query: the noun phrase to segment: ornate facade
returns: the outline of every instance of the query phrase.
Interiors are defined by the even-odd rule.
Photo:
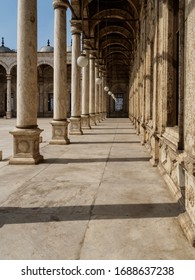
[[[2,44],[0,48],[0,73],[1,77],[0,84],[1,82],[0,91],[0,117],[10,118],[11,117],[16,117],[17,106],[17,83],[17,52],[13,51],[8,48],[4,46],[4,41],[2,38]],[[37,54],[38,59],[37,66],[38,78],[37,97],[38,101],[37,106],[37,113],[38,117],[52,117],[53,115],[53,56],[53,47],[51,47],[49,41],[47,46],[42,47]],[[71,47],[67,47],[67,76],[68,98],[67,107],[68,115],[70,115],[70,92],[71,58]]]
[[[37,94],[37,67],[36,58],[37,54],[35,48],[37,35],[35,26],[37,9],[35,0],[29,0],[27,6],[23,6],[23,1],[18,1],[20,6],[19,23],[19,34],[17,72],[17,123],[16,128],[13,132],[15,151],[11,164],[24,163],[37,163],[43,159],[39,153],[38,141],[41,131],[37,126],[36,117],[37,107],[40,116],[51,116],[51,107],[53,103],[50,94],[54,93],[54,100],[51,144],[68,144],[67,125],[67,117],[70,117],[70,134],[82,134],[84,128],[104,119],[106,111],[108,117],[122,117],[129,116],[141,138],[141,143],[146,146],[151,156],[151,164],[158,167],[162,175],[176,198],[180,201],[183,211],[179,218],[182,227],[190,242],[195,246],[195,104],[195,28],[195,0],[123,0],[119,1],[91,0],[78,1],[54,0],[55,20],[54,59],[52,54],[38,53],[38,76],[39,94]],[[11,114],[9,108],[15,108],[16,60],[16,53],[2,54],[0,60],[1,83],[0,92],[0,112],[5,114],[5,102],[7,102],[7,118]],[[72,12],[71,28],[72,36],[71,78],[67,83],[67,67],[69,59],[66,53],[66,11],[69,7]],[[89,61],[88,65],[81,69],[76,63],[81,51],[86,55]],[[71,91],[71,105],[67,105],[68,97]],[[105,95],[104,89],[106,85],[110,95]],[[97,78],[101,78],[102,84],[96,85]],[[110,98],[113,93],[117,102]],[[5,101],[5,92],[7,92],[7,101]],[[66,112],[70,106],[70,114]],[[13,84],[9,83],[12,76]],[[33,48],[27,47],[34,44]]]

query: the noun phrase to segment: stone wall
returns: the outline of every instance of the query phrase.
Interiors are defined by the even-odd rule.
[[[137,36],[137,46],[134,51],[134,67],[130,81],[129,100],[129,117],[134,124],[138,134],[140,135],[141,143],[146,145],[151,156],[151,165],[157,166],[175,198],[181,205],[181,212],[179,219],[181,225],[187,237],[193,246],[195,243],[195,124],[195,96],[194,92],[195,88],[195,0],[161,1],[154,0],[145,2],[141,10],[140,19],[140,29],[142,33],[145,28],[147,36]]]

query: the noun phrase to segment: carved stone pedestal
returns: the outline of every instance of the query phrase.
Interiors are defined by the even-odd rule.
[[[68,126],[68,122],[66,120],[64,121],[57,121],[53,120],[51,123],[52,127],[52,138],[49,143],[51,144],[58,145],[65,145],[70,143],[70,139],[69,141],[67,134],[68,136],[67,130]]]
[[[69,135],[82,135],[83,133],[81,129],[81,118],[77,117],[72,117],[70,118],[69,131]]]
[[[81,125],[82,129],[91,129],[90,124],[90,122],[89,115],[81,115]]]
[[[14,153],[13,158],[10,159],[9,164],[22,164],[26,165],[31,164],[38,164],[38,163],[43,161],[43,157],[44,156],[40,155],[39,148],[39,141],[40,133],[44,130],[38,129],[40,128],[30,129],[20,129],[16,128],[11,132],[9,132],[13,135],[14,141]]]
[[[105,118],[104,115],[104,114],[105,113],[100,113],[100,118],[102,122]]]
[[[144,145],[146,142],[146,131],[144,123],[142,123],[140,127],[141,140],[141,144]]]
[[[95,114],[95,120],[96,124],[101,122],[101,118],[99,113],[97,114]]]
[[[151,138],[151,146],[152,150],[151,148],[152,158],[151,157],[150,162],[152,165],[152,166],[156,167],[158,165],[159,159],[159,144],[157,136],[154,134]]]
[[[195,247],[195,186],[194,167],[194,160],[190,160],[189,156],[185,161],[185,167],[190,169],[186,170],[185,171],[185,208],[186,212],[185,212],[179,216],[179,221],[182,228],[186,236],[192,245],[193,246]]]
[[[90,125],[97,125],[95,117],[95,114],[90,114]]]
[[[8,112],[6,112],[6,117],[7,119],[11,119],[12,117],[12,112],[10,111]]]

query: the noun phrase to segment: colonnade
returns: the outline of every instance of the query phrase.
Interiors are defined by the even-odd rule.
[[[42,130],[37,126],[37,0],[25,1],[27,0],[18,0],[18,47],[17,58],[18,62],[17,69],[17,121],[16,128],[11,133],[14,139],[14,153],[9,162],[11,164],[35,164],[40,162],[44,159],[39,150],[39,141]],[[77,59],[80,54],[80,46],[81,24],[79,20],[71,20],[72,44],[71,91],[71,114],[69,128],[69,135],[79,135],[83,134],[82,129],[89,128],[98,121],[105,118],[105,100],[103,88],[105,84],[95,85],[95,56],[93,50],[87,50],[87,55],[89,58],[89,65],[83,68],[81,77],[81,69],[77,64]],[[52,129],[52,138],[49,144],[69,144],[68,131],[67,108],[66,110],[67,88],[66,27],[66,11],[68,7],[68,2],[60,0],[53,0],[54,14],[54,108],[53,119],[51,123]],[[9,76],[8,80],[7,94],[8,98],[7,105],[7,116],[11,117],[10,103],[11,99],[11,79]]]

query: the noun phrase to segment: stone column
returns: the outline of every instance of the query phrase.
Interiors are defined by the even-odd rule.
[[[159,5],[159,1],[155,0],[155,21],[154,40],[154,47],[153,56],[154,60],[153,73],[153,103],[152,107],[153,107],[152,115],[153,125],[153,129],[151,137],[152,157],[150,161],[153,166],[157,166],[159,159],[159,146],[157,133],[158,127],[158,83],[159,85],[158,76],[158,59],[157,61],[158,53],[158,45],[159,33],[158,24],[159,20],[158,17]]]
[[[82,68],[82,102],[81,123],[82,129],[87,128],[92,128],[90,127],[89,110],[89,62],[87,66]],[[89,50],[86,50],[86,56],[89,57]]]
[[[104,73],[103,78],[103,91],[102,89],[103,93],[103,118],[106,119],[107,109],[106,100],[107,102],[107,95],[108,95],[106,91],[104,91],[104,87],[107,85],[106,82],[106,77]]]
[[[96,125],[95,116],[95,57],[93,53],[91,53],[89,57],[89,90],[89,105],[90,123],[92,125]]]
[[[102,100],[103,96],[102,97],[104,83],[103,80],[102,70],[100,70],[100,77],[102,81],[102,82],[99,86],[99,119],[100,121],[103,120],[103,110],[102,106],[103,102]]]
[[[50,144],[55,144],[60,145],[69,144],[70,142],[67,135],[67,126],[68,128],[66,103],[67,97],[67,66],[66,43],[66,11],[68,6],[66,1],[58,0],[53,0],[54,14],[54,104],[53,121],[51,122],[52,128],[52,139],[50,140]]]
[[[6,118],[9,119],[12,117],[11,108],[11,75],[9,74],[7,74],[6,78],[7,76],[7,107]]]
[[[100,122],[99,109],[99,92],[100,84],[99,86],[96,82],[96,78],[100,77],[99,76],[99,71],[97,63],[95,66],[95,119],[96,123]]]
[[[152,80],[151,73],[151,43],[148,38],[147,40],[146,53],[146,66],[145,81],[146,101],[146,106],[145,117],[147,124],[151,117],[151,83],[151,78]]]
[[[101,96],[102,105],[101,103],[102,107],[101,108],[102,116],[102,120],[106,119],[105,118],[105,102],[104,104],[105,100],[104,98],[106,94],[106,92],[104,90],[105,84],[106,86],[105,79],[105,74],[103,70],[102,73],[102,81]]]
[[[39,89],[38,92],[38,103],[39,101],[38,107],[38,111],[40,114],[40,116],[44,116],[44,83],[43,78],[39,78],[38,89]]]
[[[8,162],[11,164],[36,164],[43,160],[43,156],[40,155],[39,150],[39,137],[42,130],[39,129],[37,125],[37,0],[25,1],[27,0],[18,0],[18,44],[17,61],[18,61],[17,68],[17,119],[16,128],[11,133],[14,139],[14,153],[13,158]]]
[[[83,134],[81,127],[81,102],[80,85],[80,81],[81,75],[80,68],[77,64],[77,58],[79,57],[80,53],[80,44],[81,26],[81,22],[77,20],[72,20],[71,22],[72,42],[72,58],[71,79],[71,114],[70,123],[69,134],[72,135],[79,135]]]

